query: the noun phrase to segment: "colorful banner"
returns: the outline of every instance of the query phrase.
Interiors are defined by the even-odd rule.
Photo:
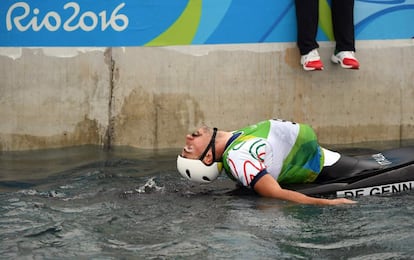
[[[295,7],[293,0],[136,0],[107,0],[103,1],[93,0],[53,0],[28,0],[24,1],[8,0],[0,0],[0,46],[22,47],[27,46],[154,46],[173,45],[250,43],[273,42],[296,42],[296,33]],[[414,37],[414,0],[355,0],[355,28],[357,40],[407,39]],[[330,15],[330,0],[320,0],[320,29],[318,35],[320,41],[333,40],[333,36]]]

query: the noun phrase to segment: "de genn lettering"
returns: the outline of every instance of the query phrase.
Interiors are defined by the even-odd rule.
[[[6,27],[9,32],[15,29],[22,32],[29,30],[38,31],[45,29],[53,32],[62,29],[69,32],[78,30],[87,31],[91,31],[98,28],[102,31],[111,28],[116,31],[124,31],[128,26],[129,20],[127,16],[120,13],[121,9],[126,5],[123,3],[119,4],[111,13],[109,17],[107,15],[107,10],[102,11],[97,14],[92,11],[82,11],[78,3],[74,2],[68,2],[63,6],[63,10],[69,11],[69,15],[63,22],[61,15],[56,11],[50,11],[43,14],[39,8],[31,8],[30,5],[25,2],[17,2],[8,9],[6,17]]]

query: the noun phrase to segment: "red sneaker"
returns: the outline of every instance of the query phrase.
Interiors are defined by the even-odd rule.
[[[332,55],[331,60],[333,63],[340,64],[342,68],[349,69],[359,69],[359,65],[360,66],[358,61],[355,57],[355,55],[353,51],[342,51],[336,54]]]
[[[312,50],[312,51],[305,55],[303,55],[302,54],[300,63],[303,65],[303,69],[306,71],[321,70],[323,70],[323,64],[320,58],[320,56],[317,49]]]

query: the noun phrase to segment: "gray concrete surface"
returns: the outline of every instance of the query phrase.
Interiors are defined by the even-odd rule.
[[[410,39],[394,41],[357,41],[357,55],[361,64],[361,70],[345,70],[331,63],[329,59],[333,49],[333,43],[321,43],[320,53],[325,64],[325,70],[321,72],[304,72],[299,64],[299,54],[294,43],[282,44],[214,45],[161,47],[138,47],[95,49],[65,48],[0,48],[0,151],[39,149],[91,144],[106,146],[130,146],[140,148],[177,148],[182,146],[185,134],[201,124],[214,125],[221,129],[232,130],[268,118],[280,118],[308,123],[314,127],[322,144],[340,144],[407,139],[414,139],[414,42]]]

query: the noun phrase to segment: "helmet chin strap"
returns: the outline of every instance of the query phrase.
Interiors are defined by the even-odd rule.
[[[213,159],[211,163],[206,165],[208,166],[212,165],[216,160],[215,149],[215,140],[218,129],[216,128],[213,129],[213,134],[210,141],[208,145],[204,151],[199,158],[199,160],[203,161],[203,160],[207,154],[210,148],[212,149]]]

